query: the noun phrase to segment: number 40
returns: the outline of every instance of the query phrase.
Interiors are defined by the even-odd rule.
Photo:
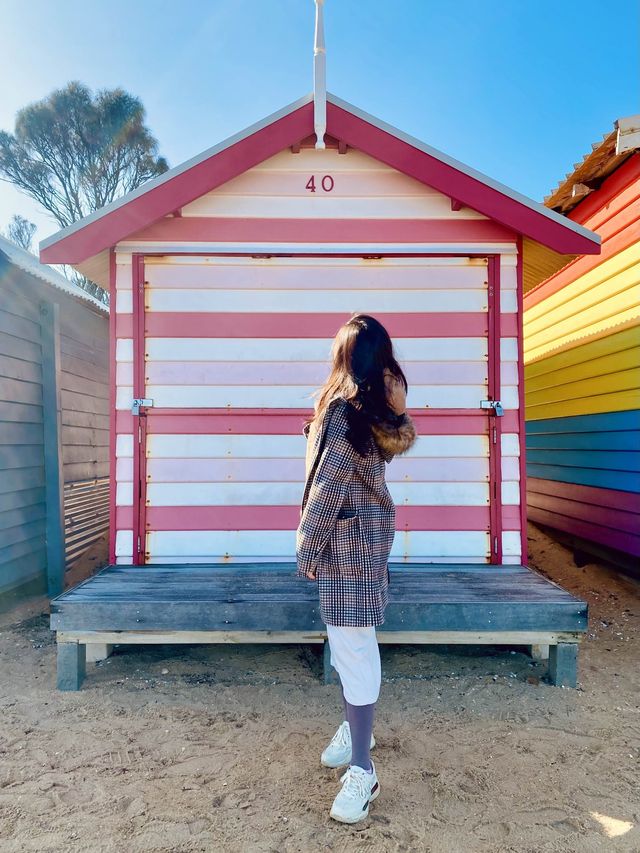
[[[334,187],[334,178],[330,175],[326,175],[322,177],[320,184],[321,187],[324,192],[331,192]],[[315,177],[313,174],[309,179],[305,187],[305,188],[311,192],[316,192],[316,186]]]

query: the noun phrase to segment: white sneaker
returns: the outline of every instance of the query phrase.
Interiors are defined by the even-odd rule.
[[[355,823],[367,817],[369,812],[369,804],[379,795],[380,787],[372,760],[372,773],[367,773],[363,768],[354,765],[349,767],[341,778],[342,788],[335,799],[330,812],[330,816],[337,821],[350,824]]]
[[[350,725],[348,721],[344,721],[339,727],[330,742],[321,755],[321,765],[331,768],[336,768],[350,764],[352,753],[352,745],[350,729]],[[375,746],[375,740],[373,734],[371,734],[370,749]]]

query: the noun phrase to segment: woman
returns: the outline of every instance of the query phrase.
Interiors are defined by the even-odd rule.
[[[385,481],[385,462],[408,450],[416,439],[414,424],[405,411],[407,381],[394,355],[391,339],[384,327],[370,315],[356,314],[338,332],[332,345],[332,368],[317,400],[314,417],[303,427],[307,438],[306,481],[296,542],[297,575],[318,583],[321,616],[326,625],[332,663],[341,679],[345,718],[320,758],[323,765],[330,767],[349,765],[341,780],[343,784],[329,814],[338,821],[354,823],[368,816],[369,802],[378,796],[380,788],[369,750],[374,746],[373,719],[381,681],[380,656],[374,628],[383,623],[388,597],[389,572],[387,563],[395,532],[395,507]]]

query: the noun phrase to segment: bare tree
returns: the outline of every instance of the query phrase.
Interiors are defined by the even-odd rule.
[[[158,154],[158,143],[144,123],[145,111],[140,100],[121,89],[98,91],[94,96],[88,87],[78,82],[70,82],[65,88],[55,91],[46,98],[24,108],[17,114],[14,135],[0,130],[0,178],[10,181],[45,208],[64,228],[167,170],[167,161]],[[76,273],[73,279],[95,295],[97,286]]]
[[[11,242],[27,251],[31,252],[32,248],[32,240],[37,227],[36,225],[20,215],[15,214],[6,228],[4,234]]]

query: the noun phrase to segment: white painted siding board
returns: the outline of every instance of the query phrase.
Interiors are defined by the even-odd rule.
[[[254,338],[250,340],[237,338],[157,338],[149,337],[145,343],[149,361],[224,361],[228,360],[243,361],[316,361],[329,364],[328,356],[332,339],[272,338]],[[487,361],[487,341],[483,338],[395,338],[394,349],[402,361]],[[118,361],[132,361],[133,354],[132,341],[121,340]]]
[[[201,385],[155,385],[147,384],[145,393],[154,400],[154,406],[176,408],[312,408],[314,386],[272,385],[253,386]],[[486,397],[486,386],[410,386],[406,405],[410,408],[479,408],[481,400]],[[118,389],[117,409],[131,408],[133,389],[126,386]],[[507,387],[502,391],[502,400],[504,408],[516,408],[518,400],[514,390]]]
[[[503,457],[501,463],[502,480],[519,480],[520,478],[519,460],[514,457]]]
[[[152,385],[182,385],[186,383],[193,385],[281,385],[301,383],[317,386],[322,385],[329,373],[329,362],[253,361],[219,361],[153,361],[146,365],[147,382]],[[487,386],[487,365],[483,362],[443,362],[438,363],[422,362],[405,362],[403,366],[409,385],[460,385]],[[117,366],[118,383],[125,385],[133,385],[133,368],[131,363],[122,363]],[[512,384],[513,371],[504,370],[504,380],[505,384]],[[508,364],[503,366],[515,369],[515,365]]]
[[[125,481],[123,482],[117,482],[116,487],[116,506],[133,506],[133,483],[130,481]]]
[[[500,392],[502,405],[504,409],[516,410],[519,406],[519,396],[517,387],[503,385]]]
[[[134,474],[133,469],[133,459],[128,457],[124,457],[122,458],[117,458],[115,467],[116,477],[116,483],[132,482]]]
[[[155,457],[147,459],[146,473],[149,482],[159,483],[182,482],[301,482],[304,478],[304,458],[299,457],[269,457],[255,458],[229,457],[164,459]],[[387,482],[482,482],[488,479],[486,457],[414,457],[410,458],[396,457],[387,467]],[[117,462],[122,463],[123,477],[118,479],[132,480],[132,458],[120,457]],[[518,479],[518,459],[508,458],[503,461],[511,463],[510,472],[504,479]]]
[[[224,571],[230,565],[250,562],[267,564],[271,563],[282,562],[283,557],[262,554],[236,556],[232,555],[218,557],[204,556],[188,557],[188,563],[214,565]],[[392,560],[406,564],[449,564],[456,565],[463,561],[472,564],[486,564],[487,560],[486,556],[482,557],[452,557],[441,555],[433,555],[414,557],[408,556],[394,557],[392,551]],[[158,557],[149,557],[146,562],[150,564],[156,564],[182,562],[186,562],[184,556],[165,555]],[[132,564],[132,558],[117,558],[116,564]],[[504,558],[504,563],[511,561],[515,563],[521,562],[515,558]],[[284,559],[291,560],[291,554]]]
[[[500,342],[501,358],[503,361],[518,362],[517,338],[513,337],[502,337]]]
[[[133,340],[128,338],[117,338],[116,343],[116,362],[133,362]]]
[[[298,257],[276,258],[208,258],[176,256],[165,256],[161,259],[147,258],[145,264],[145,275],[151,289],[196,289],[204,287],[212,290],[223,289],[248,290],[260,289],[325,290],[398,289],[422,289],[425,285],[425,272],[423,259],[407,258],[335,258],[330,265],[331,274],[327,275],[326,259]],[[429,266],[439,289],[464,289],[487,288],[487,261],[480,258],[434,258]]]
[[[130,255],[126,256],[126,263],[122,261],[121,256],[116,255],[116,287],[118,291],[132,291],[132,272],[131,257]]]
[[[127,290],[117,289],[116,294],[116,304],[115,309],[117,314],[131,314],[133,309],[132,304],[132,290]]]
[[[155,560],[182,560],[200,557],[202,562],[226,559],[228,555],[238,559],[290,559],[295,552],[295,531],[248,530],[244,531],[162,531],[152,532],[147,535],[147,546]],[[416,553],[435,555],[429,559],[438,563],[441,557],[456,558],[476,557],[488,554],[489,540],[488,533],[481,531],[414,531],[408,534],[396,536],[391,553],[391,559],[403,559]]]
[[[148,439],[148,453],[151,458],[286,458],[304,457],[307,442],[303,435],[266,435],[226,434],[149,434]],[[421,435],[413,446],[403,458],[452,456],[469,458],[488,457],[488,437],[484,435]],[[401,460],[395,457],[389,465],[389,470]]]
[[[133,386],[121,386],[117,388],[116,395],[116,409],[121,410],[131,410],[133,401]]]
[[[502,496],[502,505],[512,505],[516,506],[520,504],[520,483],[518,482],[504,481],[503,479],[501,492]]]
[[[205,312],[280,313],[284,311],[306,313],[337,312],[408,312],[487,312],[487,290],[439,290],[435,289],[390,291],[386,290],[349,291],[345,290],[254,290],[158,289],[149,291],[147,298],[149,311],[178,313],[187,312]],[[117,310],[131,310],[131,299]],[[505,306],[504,311],[515,310]]]
[[[116,557],[131,557],[133,552],[133,530],[118,530],[116,534],[115,549]]]
[[[501,313],[517,313],[517,293],[511,290],[507,290],[501,292],[501,304],[500,302]]]
[[[501,439],[502,455],[504,457],[515,456],[519,456],[520,452],[520,445],[518,433],[502,433]]]
[[[506,555],[514,557],[520,557],[521,553],[521,536],[520,531],[502,531],[502,545],[503,555]]]
[[[120,386],[133,386],[133,362],[117,362],[116,367],[116,383]]]
[[[133,436],[130,434],[118,434],[116,438],[116,457],[133,457]]]
[[[452,210],[450,201],[447,197],[430,194],[422,196],[407,195],[358,197],[339,195],[339,181],[330,193],[300,191],[308,193],[299,197],[253,196],[234,196],[211,193],[185,206],[181,212],[184,217],[264,218],[305,219],[390,219],[483,220],[487,217],[468,208],[458,211]]]
[[[500,366],[500,373],[501,385],[507,385],[518,386],[518,367],[516,363],[512,362],[502,362]]]
[[[151,483],[147,487],[147,499],[150,506],[295,506],[300,504],[304,483],[272,482],[235,483],[231,482],[197,483]],[[487,483],[412,483],[404,481],[387,484],[397,506],[404,505],[435,506],[443,504],[450,506],[484,506],[488,504],[489,488]]]

